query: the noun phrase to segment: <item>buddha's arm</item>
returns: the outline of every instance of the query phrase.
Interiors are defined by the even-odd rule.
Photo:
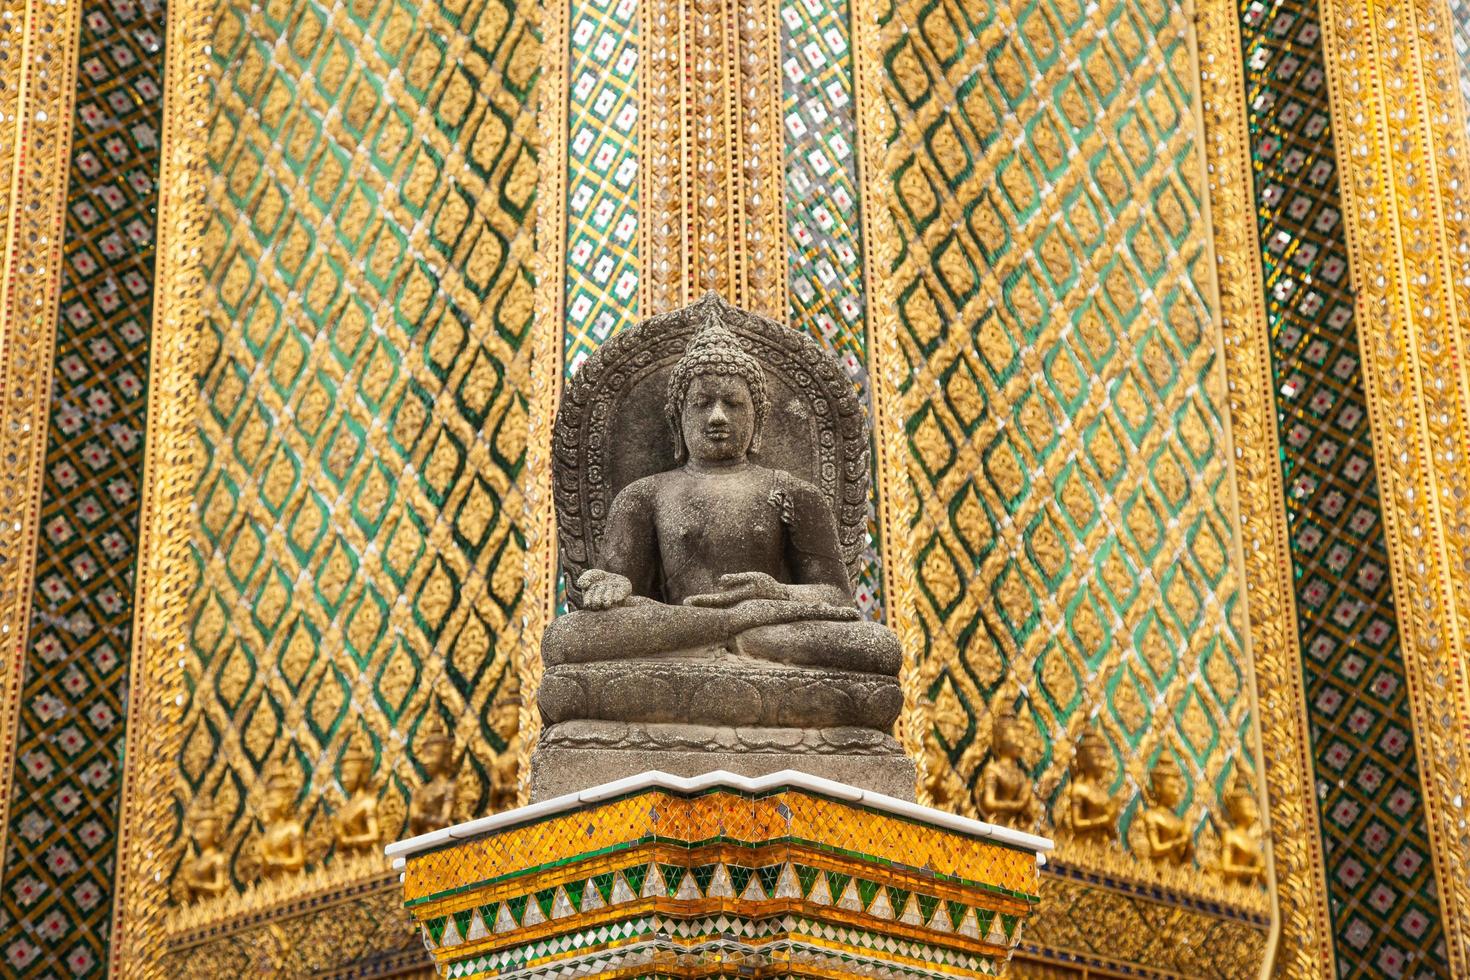
[[[791,587],[791,598],[801,601],[819,602],[837,605],[853,605],[853,599],[833,514],[826,500],[815,486],[801,481],[794,481],[788,490],[796,519],[788,526],[788,561],[793,573],[794,583]]]
[[[600,610],[577,610],[555,619],[543,634],[542,655],[545,666],[650,656],[727,642],[736,636],[755,627],[822,619],[834,619],[847,610],[800,601],[750,600],[726,608],[641,602]]]
[[[643,479],[630,484],[617,494],[609,510],[602,540],[599,544],[594,567],[624,577],[631,586],[631,594],[657,600],[661,598],[656,591],[658,558],[657,551],[657,535],[653,514],[653,483],[651,479]]]

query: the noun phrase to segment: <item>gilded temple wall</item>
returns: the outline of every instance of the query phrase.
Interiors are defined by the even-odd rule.
[[[1214,577],[1204,549],[1170,564],[1161,556],[1207,528],[1228,543],[1234,518],[1222,495],[1226,403],[1212,349],[1209,243],[1234,242],[1217,184],[1233,180],[1215,80],[1204,99],[1211,190],[1198,171],[1196,68],[1210,79],[1218,36],[1194,65],[1182,8],[1143,4],[886,7],[872,26],[861,9],[745,3],[770,31],[759,39],[689,3],[687,22],[719,26],[706,85],[732,67],[770,101],[728,100],[708,119],[649,83],[670,70],[651,2],[564,10],[564,49],[537,47],[531,12],[498,4],[170,7],[171,28],[213,22],[209,104],[174,102],[176,160],[189,157],[188,121],[202,118],[211,222],[195,231],[160,224],[177,252],[166,283],[151,283],[148,234],[159,152],[147,144],[162,76],[162,8],[122,3],[76,11],[82,53],[65,74],[77,102],[31,87],[25,96],[71,124],[73,169],[43,172],[0,143],[12,187],[66,203],[66,264],[36,269],[21,240],[7,238],[6,314],[34,293],[60,339],[28,363],[14,315],[3,319],[4,377],[52,390],[49,423],[33,435],[38,470],[7,471],[3,505],[37,549],[22,567],[25,613],[0,712],[26,741],[8,746],[1,957],[100,974],[107,954],[115,833],[129,885],[116,904],[129,923],[153,917],[146,794],[117,812],[121,726],[184,748],[159,784],[177,799],[165,821],[175,846],[188,799],[218,793],[246,839],[272,735],[292,740],[319,865],[301,899],[375,874],[325,855],[324,814],[340,798],[332,768],[355,725],[371,736],[390,816],[417,780],[413,736],[429,710],[440,710],[472,747],[466,810],[483,805],[488,765],[507,758],[487,711],[507,692],[517,632],[535,625],[542,590],[532,352],[561,367],[639,311],[698,292],[710,276],[753,307],[782,311],[832,344],[873,388],[875,415],[908,422],[896,452],[878,452],[884,612],[925,651],[914,686],[936,697],[931,783],[968,808],[995,697],[1019,692],[1037,732],[1031,758],[1046,790],[1059,786],[1076,726],[1095,710],[1132,785],[1163,733],[1196,780],[1190,811],[1197,816],[1247,739],[1248,625],[1262,678],[1295,669],[1302,704],[1262,706],[1274,725],[1299,712],[1309,812],[1270,800],[1278,827],[1283,900],[1332,901],[1331,944],[1350,975],[1448,976],[1465,954],[1453,916],[1462,897],[1445,875],[1457,783],[1443,751],[1462,694],[1433,658],[1435,640],[1463,635],[1463,605],[1442,551],[1414,544],[1416,474],[1454,488],[1450,464],[1401,435],[1446,425],[1412,410],[1420,396],[1455,415],[1456,378],[1393,374],[1401,342],[1457,344],[1423,332],[1368,279],[1369,320],[1351,316],[1359,262],[1385,260],[1374,245],[1364,124],[1348,125],[1359,182],[1339,187],[1333,139],[1358,50],[1342,36],[1358,5],[1342,0],[1324,43],[1316,3],[1241,4],[1239,87],[1252,158],[1250,235],[1270,337],[1268,407],[1281,453],[1280,514],[1291,641],[1260,648],[1258,595],[1245,622],[1241,571],[1226,543]],[[150,296],[171,296],[170,322],[198,261],[209,278],[191,495],[199,508],[185,673],[148,640],[160,576],[131,501],[98,490],[127,486],[153,500],[142,461],[170,407],[143,390]],[[781,152],[780,167],[668,197],[684,158],[657,166],[670,134],[708,126]],[[533,79],[547,68],[613,91],[611,105],[569,86],[572,114],[618,152],[604,163],[562,122],[541,160],[533,154]],[[555,343],[535,345],[531,226],[551,189],[568,224],[538,271],[563,279]],[[236,934],[230,956],[295,958],[323,944],[297,912],[281,928]],[[1449,52],[1450,9],[1411,6],[1430,39],[1412,57]],[[1327,969],[1304,950],[1307,920],[1294,918],[1279,966],[1296,976]],[[39,831],[31,801],[70,790],[86,808]],[[111,453],[105,480],[62,480],[90,441]],[[852,200],[821,215],[799,192],[824,180]],[[1094,524],[1069,523],[1068,475],[1079,471]],[[336,922],[373,923],[392,901],[348,900]],[[0,73],[0,113],[23,111],[12,58]],[[34,3],[0,31],[0,47],[45,21]],[[740,249],[703,245],[694,223],[736,229]],[[695,258],[666,271],[647,258],[673,243]],[[1418,541],[1453,541],[1450,503]],[[147,715],[185,681],[188,713]],[[1118,935],[1155,913],[1110,905]],[[1226,352],[1250,344],[1224,303]],[[1378,19],[1368,57],[1404,39]],[[360,953],[405,940],[356,928]],[[1238,440],[1249,398],[1236,389],[1227,401]],[[1123,451],[1114,481],[1105,479],[1107,431]],[[379,460],[414,468],[385,491]],[[1268,745],[1273,794],[1290,760]],[[864,77],[886,79],[886,97],[864,103]],[[119,716],[108,730],[86,727],[100,704]],[[1215,260],[1232,272],[1250,265],[1234,246]],[[574,333],[573,303],[586,293],[595,302]],[[130,952],[164,936],[131,929]],[[892,286],[896,322],[874,295]],[[104,625],[81,636],[78,611]],[[776,177],[780,207],[760,208]],[[592,244],[578,267],[576,230]],[[1215,449],[1189,455],[1201,431]],[[1047,599],[1055,581],[1075,602]]]
[[[424,6],[367,0],[343,7],[306,2],[220,7],[211,52],[217,72],[208,140],[213,215],[202,240],[209,283],[200,374],[198,521],[193,541],[199,581],[191,609],[177,815],[183,827],[192,800],[215,798],[227,822],[234,880],[246,885],[265,766],[284,752],[305,786],[301,799],[312,865],[332,862],[330,810],[342,800],[335,765],[354,734],[369,739],[388,837],[404,833],[408,791],[421,780],[415,740],[431,714],[445,721],[464,751],[461,814],[487,808],[492,772],[514,732],[514,670],[524,583],[520,477],[525,453],[527,340],[532,320],[531,233],[537,173],[528,103],[540,56],[532,24],[521,9],[497,2]]]

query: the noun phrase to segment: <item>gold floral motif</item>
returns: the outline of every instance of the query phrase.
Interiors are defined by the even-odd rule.
[[[6,628],[0,635],[0,869],[5,861],[19,716],[40,523],[43,468],[49,424],[66,198],[68,190],[81,4],[25,0],[7,5],[0,33],[7,56],[0,66],[0,212],[0,368],[0,457],[6,461],[0,472],[0,621]]]
[[[1470,438],[1470,262],[1463,243],[1470,226],[1466,198],[1470,169],[1465,107],[1460,96],[1451,9],[1443,0],[1328,0],[1321,6],[1324,48],[1339,160],[1345,229],[1357,301],[1356,322],[1414,731],[1447,956],[1453,974],[1470,976],[1470,829],[1464,808],[1470,785],[1470,663],[1464,654],[1470,635],[1470,471],[1465,456]]]

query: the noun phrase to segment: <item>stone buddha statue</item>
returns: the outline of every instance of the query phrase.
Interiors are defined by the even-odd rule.
[[[547,726],[532,764],[533,799],[656,768],[691,776],[720,767],[751,774],[793,767],[913,798],[913,768],[888,733],[903,703],[896,678],[903,658],[893,631],[862,619],[851,590],[866,516],[868,431],[851,384],[831,357],[808,337],[709,297],[691,307],[638,324],[602,346],[574,376],[556,423],[558,525],[571,611],[552,622],[542,640],[545,675],[537,701]]]

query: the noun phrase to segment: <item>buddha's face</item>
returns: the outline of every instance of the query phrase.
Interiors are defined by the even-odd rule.
[[[1163,771],[1155,771],[1152,781],[1154,794],[1161,806],[1168,809],[1175,808],[1182,796],[1183,785],[1181,777],[1175,773]]]
[[[680,418],[681,432],[691,460],[695,462],[725,462],[743,459],[747,453],[754,435],[755,423],[755,409],[747,383],[741,377],[728,375],[700,375],[691,382],[684,401]]]

